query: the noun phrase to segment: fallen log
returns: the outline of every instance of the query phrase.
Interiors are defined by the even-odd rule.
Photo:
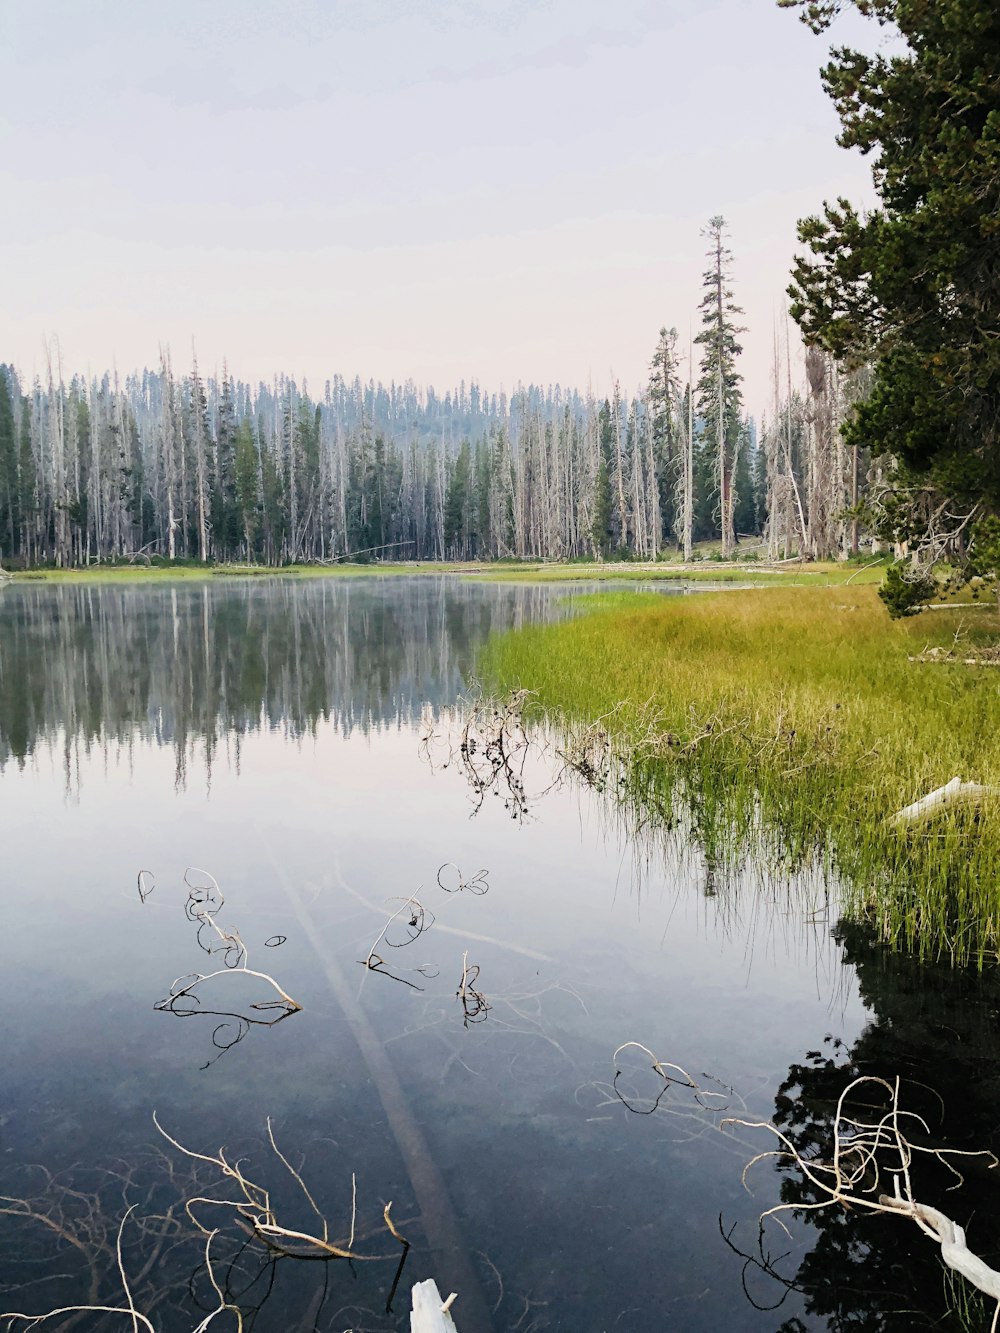
[[[911,824],[932,816],[956,804],[975,803],[991,797],[1000,797],[1000,787],[964,781],[956,776],[943,786],[932,791],[918,800],[904,807],[892,816],[892,822],[901,825]]]

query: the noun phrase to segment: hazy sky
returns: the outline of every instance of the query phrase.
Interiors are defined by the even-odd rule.
[[[449,385],[474,378],[491,390],[533,380],[606,390],[615,375],[630,389],[642,383],[661,325],[676,325],[685,340],[700,296],[705,220],[720,212],[730,221],[736,294],[745,311],[744,370],[748,407],[757,412],[768,404],[773,316],[783,309],[796,218],[839,194],[870,200],[869,164],[835,146],[836,118],[817,77],[828,44],[768,0],[219,0],[0,0],[0,356],[29,374],[42,366],[45,336],[58,333],[68,369],[130,369],[157,362],[160,342],[170,344],[176,367],[187,366],[193,337],[203,370],[227,360],[234,375],[253,380],[284,370],[320,386],[331,373]],[[872,42],[875,35],[857,18],[837,24],[835,40]]]

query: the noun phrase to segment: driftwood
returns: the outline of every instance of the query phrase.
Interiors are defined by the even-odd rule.
[[[940,1243],[943,1262],[950,1268],[959,1273],[982,1292],[1000,1303],[1000,1274],[988,1265],[968,1248],[964,1228],[931,1206],[907,1200],[897,1195],[879,1195],[879,1204],[884,1208],[910,1217],[920,1225],[922,1230]]]
[[[832,1139],[829,1154],[802,1153],[796,1142],[774,1124],[733,1119],[721,1123],[769,1131],[780,1146],[758,1153],[744,1169],[744,1186],[749,1170],[764,1159],[796,1167],[815,1194],[815,1201],[804,1204],[782,1202],[765,1211],[760,1218],[761,1236],[766,1219],[773,1218],[791,1235],[782,1215],[842,1206],[866,1213],[897,1214],[911,1219],[927,1237],[939,1244],[943,1263],[997,1303],[990,1333],[1000,1328],[1000,1274],[968,1249],[963,1228],[946,1215],[914,1198],[912,1175],[914,1165],[920,1158],[934,1158],[955,1177],[954,1189],[963,1182],[960,1164],[977,1159],[989,1169],[1000,1168],[1000,1161],[992,1152],[929,1148],[906,1137],[911,1129],[924,1139],[929,1129],[922,1117],[900,1106],[900,1080],[889,1081],[865,1074],[852,1080],[839,1096],[832,1126]],[[878,1186],[891,1177],[892,1194],[883,1192]],[[865,1119],[846,1109],[857,1103],[864,1111]],[[885,1105],[879,1106],[879,1089]]]
[[[450,1307],[455,1298],[454,1292],[443,1301],[435,1281],[430,1279],[414,1284],[412,1291],[412,1310],[410,1318],[410,1333],[457,1333],[456,1326],[450,1314]]]
[[[892,822],[899,825],[911,824],[933,816],[946,809],[959,804],[976,803],[988,798],[1000,796],[1000,787],[964,781],[956,775],[948,783],[898,811],[892,817]]]

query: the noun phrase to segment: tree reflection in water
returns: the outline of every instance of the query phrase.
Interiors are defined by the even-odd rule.
[[[470,586],[452,577],[381,580],[263,578],[160,585],[17,585],[5,588],[0,603],[0,772],[11,761],[22,764],[44,744],[61,748],[68,786],[72,787],[78,754],[148,740],[174,749],[177,785],[185,785],[192,757],[201,751],[209,778],[221,746],[238,766],[241,736],[260,730],[276,730],[293,739],[313,734],[318,723],[332,721],[344,735],[418,721],[426,705],[435,710],[461,693],[472,670],[477,649],[489,633],[565,612],[551,588],[510,585]]]
[[[995,1150],[1000,1146],[999,974],[994,967],[979,973],[923,964],[877,947],[864,928],[842,923],[836,933],[857,973],[862,996],[873,1019],[852,1047],[832,1035],[790,1068],[776,1095],[774,1122],[802,1158],[821,1158],[830,1151],[837,1100],[852,1080],[866,1076],[892,1080],[899,1075],[906,1106],[925,1120],[927,1133],[911,1128],[910,1137],[923,1147],[964,1151]],[[825,1317],[828,1329],[885,1333],[918,1328],[989,1329],[994,1306],[945,1269],[936,1246],[909,1220],[842,1207],[812,1208],[823,1196],[797,1168],[782,1165],[781,1201],[799,1208],[790,1214],[809,1229],[795,1231],[795,1249],[811,1244],[797,1266],[781,1254],[794,1248],[768,1224],[757,1246],[731,1244],[744,1255],[747,1297],[762,1308],[780,1307],[783,1289],[802,1292],[809,1315]],[[940,1209],[966,1229],[970,1248],[993,1267],[1000,1266],[1000,1171],[990,1168],[988,1157],[971,1157],[959,1163],[964,1180],[958,1189],[953,1175],[930,1155],[922,1155],[914,1168],[914,1190],[922,1202]],[[779,1333],[798,1333],[807,1326],[794,1317],[778,1325]]]

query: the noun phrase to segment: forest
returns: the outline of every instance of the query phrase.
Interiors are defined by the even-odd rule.
[[[45,375],[27,384],[13,365],[0,365],[0,563],[15,568],[158,559],[283,565],[296,562],[534,558],[655,560],[672,549],[691,559],[694,543],[714,539],[727,559],[750,537],[753,550],[774,559],[797,553],[825,559],[858,551],[858,511],[868,464],[865,450],[845,447],[838,427],[863,383],[863,374],[841,374],[830,352],[807,350],[805,388],[793,384],[793,346],[775,330],[772,411],[760,425],[744,410],[739,363],[740,308],[735,304],[725,220],[717,216],[703,229],[708,245],[698,347],[681,347],[675,328],[663,328],[652,351],[648,382],[630,393],[617,384],[604,400],[556,385],[517,387],[512,393],[489,393],[475,383],[447,391],[332,376],[318,393],[284,375],[253,386],[223,372],[202,376],[195,357],[182,375],[164,350],[157,368],[127,375],[66,376],[57,343],[48,348]],[[680,367],[694,365],[700,352],[700,376],[682,380]]]

